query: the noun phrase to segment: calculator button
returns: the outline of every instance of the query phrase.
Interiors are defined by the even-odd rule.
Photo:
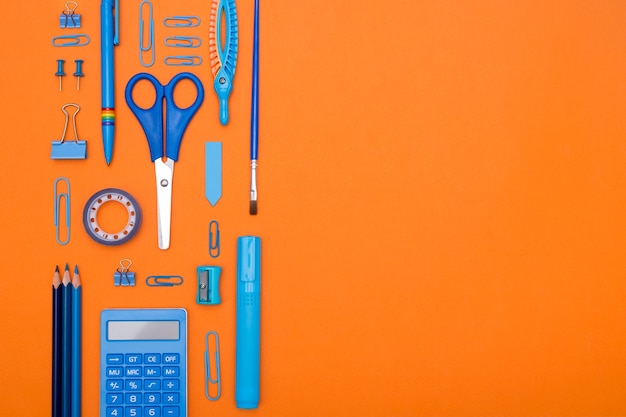
[[[178,404],[180,399],[178,393],[164,393],[163,398],[163,403],[168,404]]]
[[[166,377],[179,377],[180,375],[180,367],[176,366],[164,366],[163,369],[163,376]]]
[[[121,354],[107,354],[106,359],[107,366],[108,365],[122,365],[123,363],[123,355]]]
[[[180,362],[180,355],[176,353],[170,353],[166,354],[163,354],[163,363],[168,364],[179,364]]]
[[[123,377],[123,368],[121,367],[107,367],[106,370],[106,376],[108,377],[119,378]]]
[[[108,417],[123,417],[124,415],[123,407],[107,407],[105,416]]]
[[[125,376],[128,377],[141,377],[142,375],[142,368],[140,367],[126,367],[125,370]]]
[[[161,368],[158,366],[148,366],[144,367],[144,376],[147,377],[160,377],[161,375]]]
[[[145,407],[144,410],[144,417],[161,417],[161,411],[160,407]]]
[[[139,379],[127,379],[125,382],[125,387],[127,391],[134,391],[141,390],[141,382],[143,382]]]
[[[141,393],[126,393],[125,396],[125,400],[126,404],[141,404],[142,400],[142,397]]]
[[[123,394],[119,393],[115,393],[111,394],[106,394],[106,403],[110,405],[121,404],[123,403]]]
[[[144,364],[160,364],[161,362],[161,355],[157,353],[151,353],[149,354],[144,354]]]
[[[180,410],[178,406],[165,406],[167,407],[163,407],[163,416],[166,417],[180,417]]]
[[[160,390],[161,390],[161,380],[155,379],[148,379],[144,380],[144,389],[149,391]]]
[[[106,390],[109,391],[122,391],[124,386],[123,381],[124,380],[112,379],[107,379],[106,382]]]
[[[140,354],[126,354],[125,357],[125,363],[128,364],[141,364],[142,362],[142,355]]]
[[[125,412],[125,417],[141,417],[142,415],[142,408],[140,407],[126,407]]]
[[[170,391],[176,391],[180,389],[180,383],[178,379],[167,379],[163,380],[163,390]]]
[[[161,394],[159,393],[145,393],[144,396],[144,403],[147,404],[159,404],[161,401]]]

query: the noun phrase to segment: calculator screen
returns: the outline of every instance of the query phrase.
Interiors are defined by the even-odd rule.
[[[107,321],[107,339],[113,341],[138,340],[177,340],[180,338],[179,321]]]

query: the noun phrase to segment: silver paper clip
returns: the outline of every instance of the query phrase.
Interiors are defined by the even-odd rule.
[[[219,348],[219,341],[217,332],[213,331],[209,331],[206,335],[205,366],[205,394],[207,398],[212,401],[218,400],[221,395],[220,359]],[[212,366],[210,357],[211,347],[212,344],[213,348],[215,365]],[[209,342],[212,335],[214,338],[214,344]],[[215,387],[217,391],[216,395],[211,395],[211,392],[215,392]],[[212,377],[212,369],[214,369],[215,377]]]
[[[165,46],[170,47],[199,48],[202,44],[202,41],[200,37],[194,36],[170,36],[165,38],[164,43]]]
[[[58,244],[63,245],[69,244],[70,236],[70,184],[68,179],[64,177],[58,177],[54,183],[54,223],[56,231],[56,240]],[[67,235],[65,240],[61,240],[60,235],[60,222],[61,200],[65,200],[65,225],[67,229]],[[64,182],[65,184],[66,192],[58,192],[58,182]]]
[[[180,285],[183,283],[183,277],[176,275],[160,275],[156,276],[152,275],[146,278],[146,286],[166,286],[168,287]]]
[[[64,47],[85,46],[90,43],[90,37],[86,34],[75,34],[73,35],[69,35],[57,36],[52,38],[52,45],[56,47]]]
[[[139,35],[140,63],[145,67],[149,67],[153,65],[155,60],[154,31],[153,7],[150,0],[142,0],[139,7]],[[148,5],[149,26],[147,43],[144,37],[144,31],[143,8],[144,4]],[[144,52],[149,52],[151,56],[149,62],[144,62]]]
[[[202,62],[202,56],[196,56],[178,55],[176,56],[169,56],[165,57],[164,62],[166,65],[173,66],[199,66]]]
[[[216,220],[212,220],[209,225],[209,255],[213,258],[217,258],[220,254],[220,236],[219,225]]]
[[[172,16],[164,18],[163,23],[166,27],[197,27],[200,23],[200,18],[197,16]]]

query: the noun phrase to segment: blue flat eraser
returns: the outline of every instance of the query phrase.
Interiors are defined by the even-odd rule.
[[[51,159],[86,159],[87,155],[87,142],[83,140],[79,140],[77,141],[52,141]]]

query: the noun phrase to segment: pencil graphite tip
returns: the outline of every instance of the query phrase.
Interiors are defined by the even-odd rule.
[[[55,270],[56,274],[57,273],[59,272],[59,268],[58,265],[56,265]]]
[[[79,265],[76,265],[74,271],[75,274],[78,274],[79,273],[78,266]]]
[[[67,263],[66,262],[65,271],[69,271],[69,264]]]

